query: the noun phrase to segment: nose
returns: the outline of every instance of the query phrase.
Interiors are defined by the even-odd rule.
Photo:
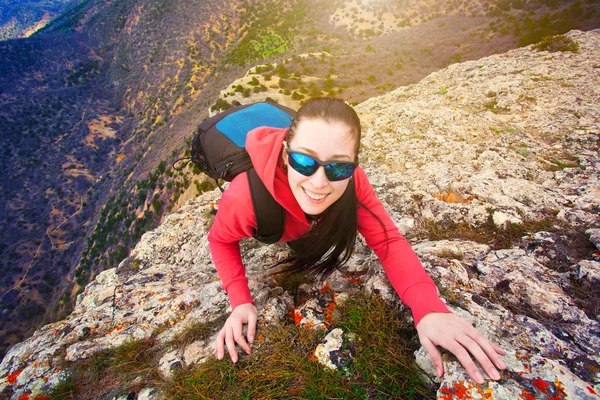
[[[315,173],[310,177],[310,182],[314,188],[322,188],[328,185],[329,181],[325,173],[325,167],[323,166],[319,166],[319,167]]]

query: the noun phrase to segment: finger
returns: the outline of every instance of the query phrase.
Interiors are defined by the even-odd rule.
[[[488,376],[493,379],[496,380],[500,379],[500,375],[498,371],[488,356],[485,352],[485,348],[482,347],[481,344],[472,339],[468,336],[459,336],[457,339],[459,343],[471,353],[483,368],[483,369]],[[493,347],[489,346],[489,350],[491,351]],[[477,366],[475,367],[479,373]]]
[[[490,342],[496,353],[501,354],[499,355],[504,355],[507,353],[495,343],[490,341]]]
[[[254,342],[256,331],[257,318],[255,314],[250,314],[248,318],[247,336],[248,338],[249,343],[251,344]]]
[[[234,336],[232,327],[228,326],[226,329],[225,336],[225,341],[229,354],[231,358],[232,362],[236,363],[237,361],[237,351],[235,347]]]
[[[485,337],[482,333],[475,329],[471,331],[467,332],[467,335],[477,343],[485,353],[490,361],[496,366],[501,369],[505,369],[507,367],[501,359],[500,359],[498,350],[504,353],[499,347]],[[484,368],[489,375],[488,370],[478,357],[476,355],[476,358]],[[499,377],[493,379],[500,379],[500,375],[496,375]]]
[[[237,324],[233,326],[233,333],[235,342],[249,355],[251,351],[249,346],[246,341],[242,332],[242,326],[241,324]]]
[[[487,358],[479,346],[471,339],[467,335],[463,335],[455,339],[456,341],[451,345],[446,348],[452,352],[463,366],[472,380],[480,384],[484,383],[484,379],[479,370],[471,358],[467,349],[476,357],[483,357]],[[488,358],[487,362],[491,365]]]
[[[437,375],[440,379],[444,373],[443,363],[440,351],[438,349],[428,338],[422,338],[421,343],[429,355],[432,360],[436,370]]]
[[[224,355],[224,342],[225,328],[224,329],[223,327],[217,336],[216,342],[215,344],[216,356],[218,360],[222,360]]]

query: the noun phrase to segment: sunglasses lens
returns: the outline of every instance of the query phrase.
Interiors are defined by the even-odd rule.
[[[299,153],[291,153],[289,159],[289,163],[292,168],[303,175],[308,176],[312,175],[318,168],[319,164],[310,157]]]
[[[328,164],[325,168],[327,178],[331,181],[337,181],[347,179],[352,176],[355,169],[354,165],[347,163],[331,163],[333,164]]]
[[[320,166],[318,162],[311,157],[300,153],[289,152],[289,163],[292,168],[304,176],[310,176],[314,174]],[[351,163],[335,162],[325,165],[325,174],[330,181],[338,181],[350,178],[357,167]]]

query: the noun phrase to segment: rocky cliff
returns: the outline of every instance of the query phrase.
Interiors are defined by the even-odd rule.
[[[566,35],[578,44],[578,51],[542,51],[531,46],[478,60],[455,64],[418,82],[357,105],[356,109],[365,124],[361,162],[378,193],[402,232],[411,240],[424,265],[436,282],[442,297],[455,313],[465,318],[507,351],[507,368],[499,381],[488,380],[482,386],[472,383],[454,356],[444,356],[446,375],[440,380],[423,348],[415,353],[416,362],[437,390],[437,398],[600,398],[600,333],[598,295],[600,284],[600,157],[600,30],[588,32],[573,31]],[[213,206],[220,194],[214,190],[191,201],[175,213],[167,216],[161,226],[145,234],[130,256],[117,267],[103,272],[79,295],[75,309],[67,319],[43,327],[30,338],[10,349],[0,366],[0,393],[11,400],[37,394],[60,381],[64,361],[74,361],[133,339],[155,338],[156,342],[167,342],[193,321],[215,321],[228,312],[228,302],[212,264],[206,240]],[[297,305],[270,277],[269,267],[288,249],[283,245],[261,246],[251,239],[241,245],[251,287],[262,321],[283,319],[293,306],[297,324],[309,320],[313,325],[328,329],[318,290],[325,284],[342,299],[357,286],[397,304],[398,300],[389,285],[376,258],[361,240],[347,270],[364,272],[360,284],[338,271],[324,283],[304,287],[308,301]],[[159,357],[162,372],[167,375],[174,366],[201,362],[211,355],[212,337],[183,347],[165,350]],[[138,393],[138,398],[157,398],[161,395],[150,387]],[[343,339],[350,332],[333,332],[328,337]],[[321,346],[316,357],[328,356]]]

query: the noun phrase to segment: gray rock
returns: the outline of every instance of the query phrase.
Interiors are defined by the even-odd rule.
[[[318,299],[314,298],[311,298],[294,311],[294,319],[297,325],[305,325],[316,330],[328,330],[329,324],[325,320],[324,311],[320,304]]]
[[[587,229],[586,234],[590,236],[590,240],[600,251],[600,229]]]
[[[162,398],[164,398],[163,397],[160,392],[156,389],[152,388],[143,388],[139,393],[137,397],[137,400],[158,400]]]
[[[212,356],[212,350],[215,339],[216,341],[216,336],[208,340],[204,340],[196,341],[187,346],[186,347],[183,353],[183,360],[186,365],[201,363],[207,359],[207,358]]]
[[[328,333],[323,339],[323,343],[321,343],[315,348],[314,357],[319,363],[328,368],[336,370],[347,371],[352,361],[354,346],[352,345],[353,339],[352,335],[345,335],[343,330],[339,328],[335,328]]]
[[[600,282],[600,262],[587,260],[583,260],[578,263],[577,268],[577,278],[580,280],[585,280],[591,283],[596,283]]]
[[[171,377],[173,372],[184,367],[185,362],[180,354],[182,352],[179,350],[173,350],[163,355],[159,361],[159,370],[163,376],[167,379]]]

